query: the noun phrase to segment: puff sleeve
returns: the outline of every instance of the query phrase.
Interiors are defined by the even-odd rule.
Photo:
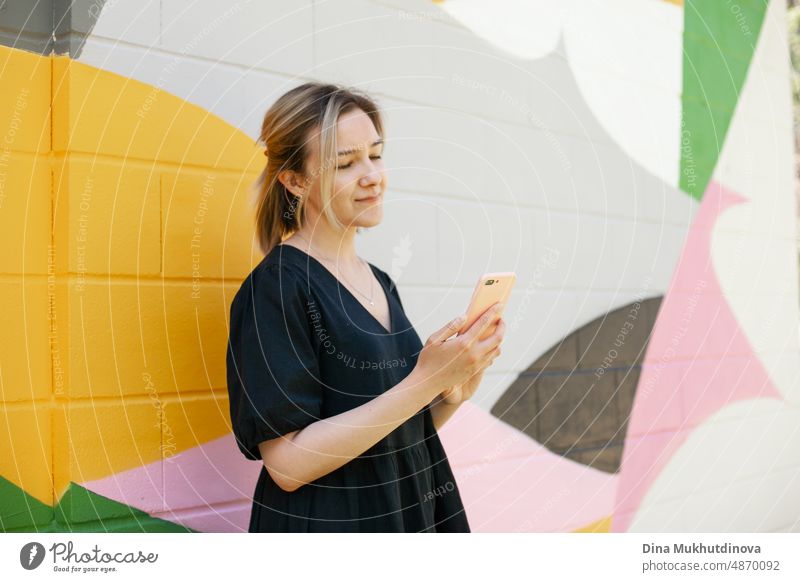
[[[230,316],[230,334],[226,359],[227,382],[232,430],[240,450],[247,459],[260,460],[259,443],[300,429],[320,419],[322,406],[323,386],[320,378],[318,355],[309,312],[313,305],[309,303],[308,283],[303,276],[284,266],[273,264],[261,264],[247,278],[232,302]]]

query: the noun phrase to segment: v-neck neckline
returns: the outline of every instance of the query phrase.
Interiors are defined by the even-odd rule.
[[[315,263],[336,282],[338,287],[344,289],[345,293],[357,304],[368,317],[384,331],[386,335],[392,335],[395,328],[395,323],[394,310],[391,294],[387,291],[381,278],[375,266],[366,261],[371,270],[378,282],[386,298],[390,322],[390,328],[388,331],[383,325],[354,295],[328,268],[317,259],[299,248],[288,244],[280,243],[275,247],[281,247],[281,250],[288,247],[300,253]]]

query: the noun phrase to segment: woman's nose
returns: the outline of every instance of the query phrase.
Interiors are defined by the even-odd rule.
[[[381,174],[378,169],[374,168],[373,171],[369,172],[362,177],[360,181],[362,186],[366,186],[379,183],[381,180]]]

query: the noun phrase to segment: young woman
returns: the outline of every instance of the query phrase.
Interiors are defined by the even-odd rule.
[[[249,532],[470,532],[464,507],[437,429],[476,391],[485,370],[499,354],[506,324],[491,308],[464,334],[453,338],[464,317],[449,322],[422,343],[404,311],[397,288],[387,273],[357,256],[354,241],[357,230],[380,224],[387,183],[383,161],[383,124],[377,105],[364,93],[330,84],[307,83],[282,95],[265,114],[260,138],[268,160],[260,180],[255,230],[265,257],[244,281],[231,304],[227,375],[232,426],[240,451],[248,458],[264,463],[255,489]],[[491,326],[495,333],[480,342],[481,332]]]

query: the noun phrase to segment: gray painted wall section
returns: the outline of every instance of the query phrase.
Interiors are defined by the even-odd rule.
[[[67,54],[74,59],[78,57],[85,41],[100,16],[105,0],[0,0],[0,44],[10,47],[46,55],[53,53],[61,55]]]

